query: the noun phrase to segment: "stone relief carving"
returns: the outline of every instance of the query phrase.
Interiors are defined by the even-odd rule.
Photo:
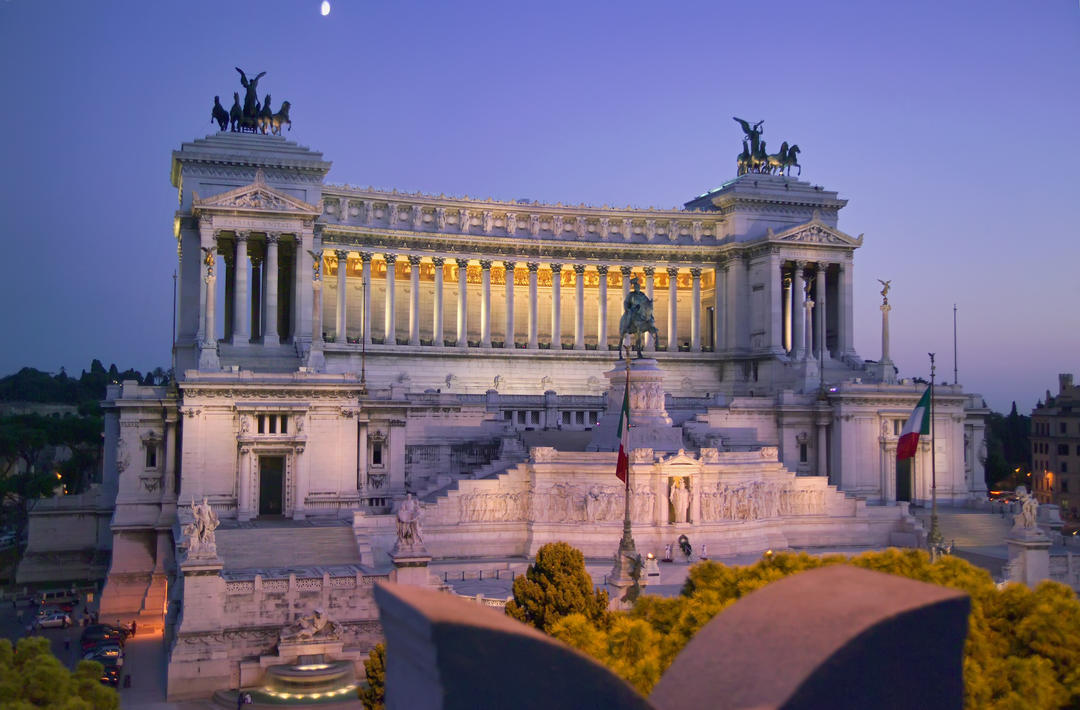
[[[623,519],[625,506],[624,491],[623,487],[592,485],[584,495],[585,520],[592,522],[614,521]]]
[[[485,210],[482,215],[482,229],[485,234],[489,234],[492,232],[494,221],[493,213],[489,210]]]
[[[809,515],[825,513],[825,489],[793,488],[782,482],[755,481],[738,484],[718,483],[714,489],[702,492],[700,497],[701,515],[704,521],[745,521],[793,515]]]
[[[508,235],[512,235],[516,234],[518,228],[517,221],[517,216],[515,213],[511,212],[506,214],[505,219],[505,229]]]
[[[762,459],[774,461],[778,460],[778,447],[774,446],[763,446],[760,451]]]
[[[145,492],[150,493],[156,492],[162,488],[162,477],[159,475],[151,475],[149,476],[140,476],[140,482]]]
[[[652,489],[649,485],[639,485],[631,491],[631,517],[633,521],[640,522],[651,522],[654,514],[656,496]]]
[[[719,449],[707,447],[700,449],[699,457],[701,462],[706,464],[717,463],[719,462]]]
[[[532,447],[530,451],[530,456],[533,461],[539,463],[551,462],[557,457],[557,450],[553,447]]]
[[[435,213],[436,228],[440,231],[445,231],[446,227],[446,209],[443,207],[437,207]]]
[[[516,492],[506,492],[490,493],[472,492],[463,494],[460,498],[461,511],[460,516],[461,522],[498,522],[523,520],[527,519],[530,507],[530,494],[527,490]]]
[[[653,448],[636,448],[631,450],[630,457],[631,462],[636,463],[652,463],[655,458],[655,454]]]
[[[540,229],[540,217],[536,214],[531,214],[529,220],[529,231],[532,236],[538,236]]]
[[[341,626],[333,622],[321,608],[316,608],[311,615],[302,616],[294,623],[281,630],[279,634],[279,642],[286,643],[294,643],[315,640],[338,640],[341,636]]]

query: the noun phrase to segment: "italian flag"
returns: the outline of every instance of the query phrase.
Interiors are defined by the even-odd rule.
[[[618,425],[617,434],[619,438],[619,446],[616,473],[616,477],[625,484],[628,482],[628,457],[627,444],[629,425],[629,374],[628,372],[625,392]]]
[[[897,461],[913,458],[916,453],[917,446],[920,435],[928,435],[930,431],[930,410],[931,388],[928,387],[919,401],[903,428],[897,447]]]

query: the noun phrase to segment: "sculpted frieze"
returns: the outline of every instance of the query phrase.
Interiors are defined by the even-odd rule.
[[[720,483],[700,493],[701,518],[705,521],[746,521],[788,516],[824,514],[826,505],[826,489],[793,488],[786,482],[755,481],[735,484]]]

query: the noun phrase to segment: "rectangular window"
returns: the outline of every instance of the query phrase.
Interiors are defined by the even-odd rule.
[[[269,427],[268,432],[270,434],[276,434],[276,428],[277,416],[268,416],[267,418]]]
[[[1068,482],[1066,479],[1062,479],[1061,482],[1061,492],[1064,493],[1070,492],[1068,490]]]
[[[1063,456],[1068,455],[1069,449],[1068,444],[1058,444],[1057,453],[1059,456]]]
[[[571,425],[571,412],[564,410],[562,420],[563,424],[567,425]]]
[[[157,467],[156,459],[157,447],[153,444],[146,445],[146,468],[152,469]]]
[[[1065,422],[1060,422],[1059,425],[1059,431],[1062,435],[1063,434],[1067,433],[1066,424]]]
[[[805,442],[800,445],[800,463],[808,463],[808,446]]]
[[[903,425],[903,420],[893,420],[893,434],[898,436],[902,433]]]
[[[576,424],[584,426],[584,412],[580,411],[576,413]]]
[[[382,443],[375,443],[371,449],[371,462],[373,466],[381,466],[383,463],[383,458]]]
[[[1067,462],[1063,461],[1060,464],[1060,472],[1063,473],[1067,473],[1068,471]],[[1063,482],[1063,487],[1064,485],[1064,480]]]
[[[513,411],[507,410],[505,411],[504,412],[504,420],[512,423],[514,415]]]
[[[288,427],[287,426],[288,417],[284,415],[280,417],[280,434],[287,434]]]
[[[266,430],[265,429],[265,415],[258,415],[257,420],[257,434],[264,434]]]
[[[540,411],[531,411],[531,423],[535,425],[539,425],[540,421]]]

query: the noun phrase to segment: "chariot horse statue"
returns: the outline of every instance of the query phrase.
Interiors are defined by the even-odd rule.
[[[639,358],[643,357],[642,352],[645,333],[651,333],[655,340],[658,336],[658,331],[655,325],[652,300],[645,293],[640,290],[640,281],[634,277],[631,281],[632,288],[624,300],[624,311],[619,323],[620,341],[627,335],[634,336],[632,347],[637,353]]]

